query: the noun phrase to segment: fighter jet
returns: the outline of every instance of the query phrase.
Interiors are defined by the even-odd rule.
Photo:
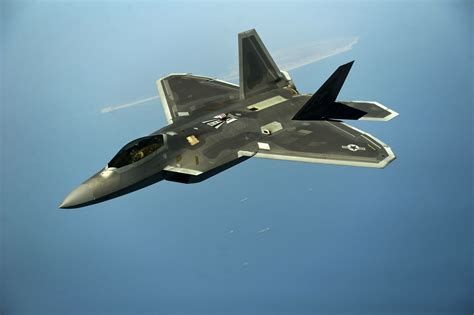
[[[352,66],[353,61],[339,67],[313,95],[299,93],[288,72],[280,70],[270,55],[256,31],[252,29],[238,34],[239,64],[239,85],[208,77],[183,73],[174,73],[160,79],[156,83],[168,125],[146,136],[134,140],[127,144],[108,162],[107,166],[88,179],[71,192],[58,207],[63,208],[77,208],[97,203],[126,194],[163,180],[185,183],[198,183],[252,157],[316,163],[382,168],[394,160],[395,156],[389,146],[371,135],[346,124],[345,120],[387,121],[397,116],[396,112],[375,101],[341,101],[336,99]]]

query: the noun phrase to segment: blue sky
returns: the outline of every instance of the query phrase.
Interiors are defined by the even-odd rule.
[[[472,1],[423,2],[282,2],[242,3],[74,2],[1,2],[1,222],[1,310],[6,314],[91,313],[236,314],[378,314],[419,313],[472,314],[474,308],[473,221],[473,116]],[[80,210],[58,210],[58,204],[70,190],[105,165],[124,143],[158,129],[166,123],[159,101],[106,114],[99,112],[102,107],[156,95],[154,80],[174,71],[216,76],[227,74],[237,61],[237,33],[255,27],[271,52],[312,41],[359,37],[352,50],[290,72],[300,92],[313,93],[340,64],[356,59],[339,99],[378,100],[401,114],[389,123],[354,122],[355,126],[377,136],[392,147],[398,159],[382,170],[252,159],[195,186],[164,182],[117,199]]]

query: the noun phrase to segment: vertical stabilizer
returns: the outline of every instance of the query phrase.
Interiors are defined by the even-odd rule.
[[[239,63],[240,85],[240,98],[243,99],[278,87],[278,83],[283,79],[283,76],[258,35],[254,29],[245,32],[239,33],[238,37],[239,45]]]
[[[338,95],[352,66],[354,61],[352,61],[339,67],[316,92],[293,117],[294,120],[313,120],[331,118],[328,114],[331,113],[331,106],[333,106]]]

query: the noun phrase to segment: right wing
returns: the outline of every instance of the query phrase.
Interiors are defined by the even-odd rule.
[[[178,119],[196,114],[218,110],[227,104],[236,100],[239,98],[239,87],[231,83],[218,80],[212,78],[187,74],[171,74],[156,81],[157,87],[167,120],[169,124]]]
[[[382,168],[396,158],[390,147],[369,134],[340,122],[332,121],[322,120],[320,121],[291,121],[281,130],[262,139],[258,143],[259,150],[254,157],[306,162],[356,166]]]

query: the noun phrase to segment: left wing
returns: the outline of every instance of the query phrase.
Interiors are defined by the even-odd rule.
[[[169,124],[176,120],[199,112],[214,111],[239,98],[239,87],[231,83],[218,80],[212,78],[187,74],[171,74],[156,81],[157,87],[167,120]]]
[[[396,158],[390,147],[371,135],[341,122],[325,120],[320,121],[291,121],[281,130],[262,139],[258,142],[258,151],[254,157],[286,160],[317,163],[383,168]]]

